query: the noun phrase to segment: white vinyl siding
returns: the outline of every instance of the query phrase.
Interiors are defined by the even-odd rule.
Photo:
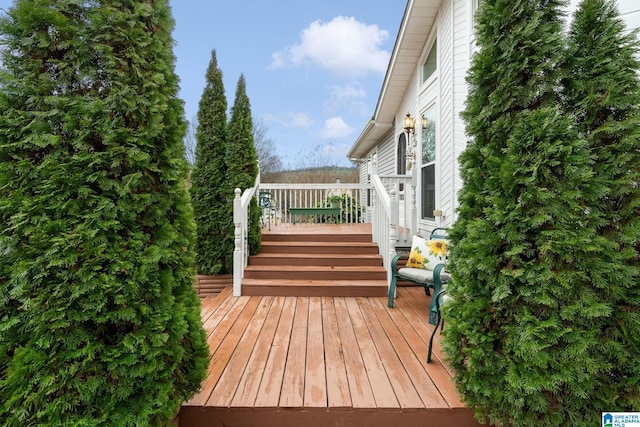
[[[446,222],[455,222],[455,209],[457,205],[458,193],[463,184],[460,176],[458,159],[462,151],[466,148],[467,138],[464,122],[460,115],[465,108],[466,100],[468,93],[468,86],[466,80],[467,73],[470,66],[472,53],[475,46],[475,40],[470,45],[468,36],[474,33],[475,20],[474,19],[476,8],[466,0],[454,0],[454,10],[453,79],[453,122],[452,145],[450,153],[451,157],[446,163],[448,177],[442,177],[450,191],[443,191],[443,196],[441,202],[441,207],[447,215]]]
[[[396,160],[397,146],[395,137],[393,131],[386,133],[381,143],[378,147],[378,152],[377,161],[378,159],[377,171],[378,175],[392,175],[396,173]]]
[[[625,21],[630,30],[640,28],[640,2],[637,0],[618,0],[618,8],[620,15]]]
[[[617,5],[620,16],[626,23],[629,30],[631,30],[640,28],[640,2],[637,0],[617,0]],[[571,0],[569,7],[569,16],[572,17],[580,2],[580,0]]]

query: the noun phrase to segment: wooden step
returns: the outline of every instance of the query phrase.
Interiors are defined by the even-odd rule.
[[[353,254],[347,257],[342,254],[336,254],[332,253],[326,254],[319,253],[314,254],[294,253],[263,253],[249,257],[249,265],[295,265],[318,266],[382,266],[382,256],[375,254]]]
[[[242,284],[242,291],[243,295],[252,296],[281,296],[320,297],[324,296],[339,297],[383,297],[387,295],[387,283],[386,279],[382,280],[306,280],[258,279],[254,279],[244,278]]]
[[[262,242],[260,254],[275,253],[292,253],[296,254],[305,253],[328,254],[378,254],[378,246],[372,243],[356,242],[334,242],[330,244],[322,244],[321,242],[288,241]]]
[[[294,234],[262,234],[262,242],[304,241],[309,242],[347,242],[372,243],[372,237],[371,233],[302,233],[298,233]]]
[[[224,275],[196,275],[194,286],[199,297],[203,298],[209,296],[214,296],[220,293],[225,287],[232,286],[233,282],[233,276],[229,273]]]
[[[385,296],[387,292],[387,274],[382,265],[382,258],[379,254],[377,245],[373,243],[370,231],[354,225],[335,225],[289,226],[263,234],[260,254],[249,257],[242,284],[242,295],[280,296]]]
[[[364,266],[352,267],[354,266],[315,266],[293,265],[249,265],[245,270],[244,278],[255,279],[271,279],[294,280],[352,280],[356,281],[369,280],[385,280],[387,276],[385,269],[381,266],[372,267]]]

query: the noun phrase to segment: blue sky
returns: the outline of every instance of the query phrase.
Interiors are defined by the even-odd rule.
[[[185,101],[187,120],[195,119],[211,51],[215,49],[223,77],[229,107],[233,104],[237,82],[241,72],[245,75],[248,93],[254,116],[268,128],[268,137],[274,140],[277,153],[287,168],[316,164],[322,160],[341,165],[351,165],[345,155],[373,112],[406,4],[405,0],[368,1],[362,0],[313,0],[304,2],[287,0],[236,0],[233,4],[202,0],[171,0],[176,26],[174,34],[177,63],[176,70],[181,79],[181,96]]]
[[[176,63],[176,71],[181,80],[181,97],[185,102],[186,120],[195,120],[205,81],[205,74],[212,50],[216,50],[218,63],[222,71],[229,108],[233,104],[238,77],[244,74],[254,117],[265,125],[285,168],[317,165],[320,161],[349,167],[346,154],[368,120],[372,116],[407,0],[311,0],[303,2],[288,0],[236,0],[232,3],[208,0],[170,0],[176,25],[174,32]],[[6,11],[14,1],[0,0],[0,10]]]

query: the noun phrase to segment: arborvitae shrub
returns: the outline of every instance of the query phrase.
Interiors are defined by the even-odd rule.
[[[196,162],[191,179],[191,194],[197,228],[196,260],[198,273],[203,274],[232,273],[232,264],[229,260],[233,250],[229,236],[233,236],[233,225],[229,210],[232,205],[233,192],[229,193],[227,183],[227,169],[225,161],[227,138],[227,104],[222,77],[222,73],[218,66],[215,50],[213,51],[206,75],[206,84],[199,105],[198,116]]]
[[[229,130],[226,157],[228,176],[228,188],[233,196],[235,188],[239,188],[243,191],[254,186],[259,172],[256,150],[253,141],[253,128],[250,102],[246,92],[246,81],[242,74],[237,84],[234,103],[229,124]],[[250,254],[255,254],[259,252],[261,243],[261,230],[260,219],[261,211],[255,197],[250,201],[249,212],[249,224],[248,237]],[[231,247],[233,251],[233,233],[230,237]],[[232,218],[232,207],[228,217]]]
[[[611,242],[596,231],[589,214],[608,192],[605,184],[594,177],[594,156],[586,140],[581,138],[571,116],[564,111],[559,93],[565,44],[560,9],[565,1],[531,0],[483,0],[476,18],[479,51],[473,60],[468,79],[471,89],[463,115],[471,141],[459,161],[464,185],[460,193],[458,218],[451,231],[450,269],[453,277],[448,289],[452,299],[444,308],[446,323],[444,345],[458,388],[467,404],[475,409],[479,418],[507,426],[593,425],[604,409],[595,402],[603,376],[611,372],[611,361],[601,356],[603,327],[610,323],[613,307],[605,296],[611,273],[618,270]]]
[[[598,298],[610,309],[610,314],[591,326],[600,330],[597,350],[602,362],[610,367],[597,373],[598,391],[590,395],[595,407],[605,411],[622,411],[640,407],[640,365],[637,358],[640,353],[640,200],[640,106],[639,55],[637,33],[629,33],[616,8],[615,2],[608,0],[583,0],[572,22],[566,59],[566,77],[563,81],[566,114],[572,117],[580,134],[588,142],[593,158],[594,180],[600,181],[607,191],[589,209],[589,222],[611,246],[606,256],[612,261],[606,272],[606,281],[598,290]]]
[[[3,67],[0,77],[0,283],[0,425],[9,426],[162,425],[175,414],[180,404],[197,390],[206,372],[208,352],[199,313],[199,301],[193,288],[195,226],[186,187],[186,166],[182,142],[185,126],[171,46],[173,23],[168,1],[19,1],[0,22]]]

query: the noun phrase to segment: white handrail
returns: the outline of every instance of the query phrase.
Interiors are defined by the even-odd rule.
[[[372,189],[372,199],[371,216],[373,241],[377,244],[390,281],[390,264],[395,253],[398,236],[399,216],[398,184],[407,180],[407,176],[397,176],[381,177],[375,174],[371,178],[371,184],[271,184],[267,183],[261,184],[258,176],[254,187],[242,191],[238,188],[235,189],[233,221],[235,226],[234,233],[233,278],[233,295],[238,296],[242,295],[241,287],[244,271],[247,265],[249,253],[248,242],[248,208],[251,200],[256,194],[258,189],[273,192],[277,202],[277,207],[281,209],[282,219],[286,221],[286,212],[289,207],[312,207],[331,194],[351,194],[355,204],[364,196],[363,190]],[[356,207],[342,206],[343,211],[351,211]],[[392,184],[388,191],[389,183],[385,184],[384,180],[390,180]],[[355,215],[357,221],[362,220],[359,215]]]
[[[383,259],[383,265],[387,271],[387,282],[390,283],[391,277],[391,261],[395,254],[395,247],[397,239],[397,232],[399,213],[399,206],[395,190],[391,190],[390,195],[387,191],[382,181],[378,175],[372,175],[371,179],[374,189],[375,199],[373,209],[373,220],[372,229],[374,242],[379,245],[379,252]]]
[[[255,195],[259,185],[260,179],[258,175],[256,179],[254,187],[249,188],[242,192],[240,188],[235,188],[234,206],[233,210],[234,232],[233,276],[233,296],[241,296],[241,283],[244,276],[244,271],[247,265],[249,253],[248,240],[248,212],[250,202]]]
[[[391,219],[392,214],[391,209],[391,196],[387,192],[382,181],[378,175],[373,175],[371,180],[377,196],[378,200],[387,216]]]

